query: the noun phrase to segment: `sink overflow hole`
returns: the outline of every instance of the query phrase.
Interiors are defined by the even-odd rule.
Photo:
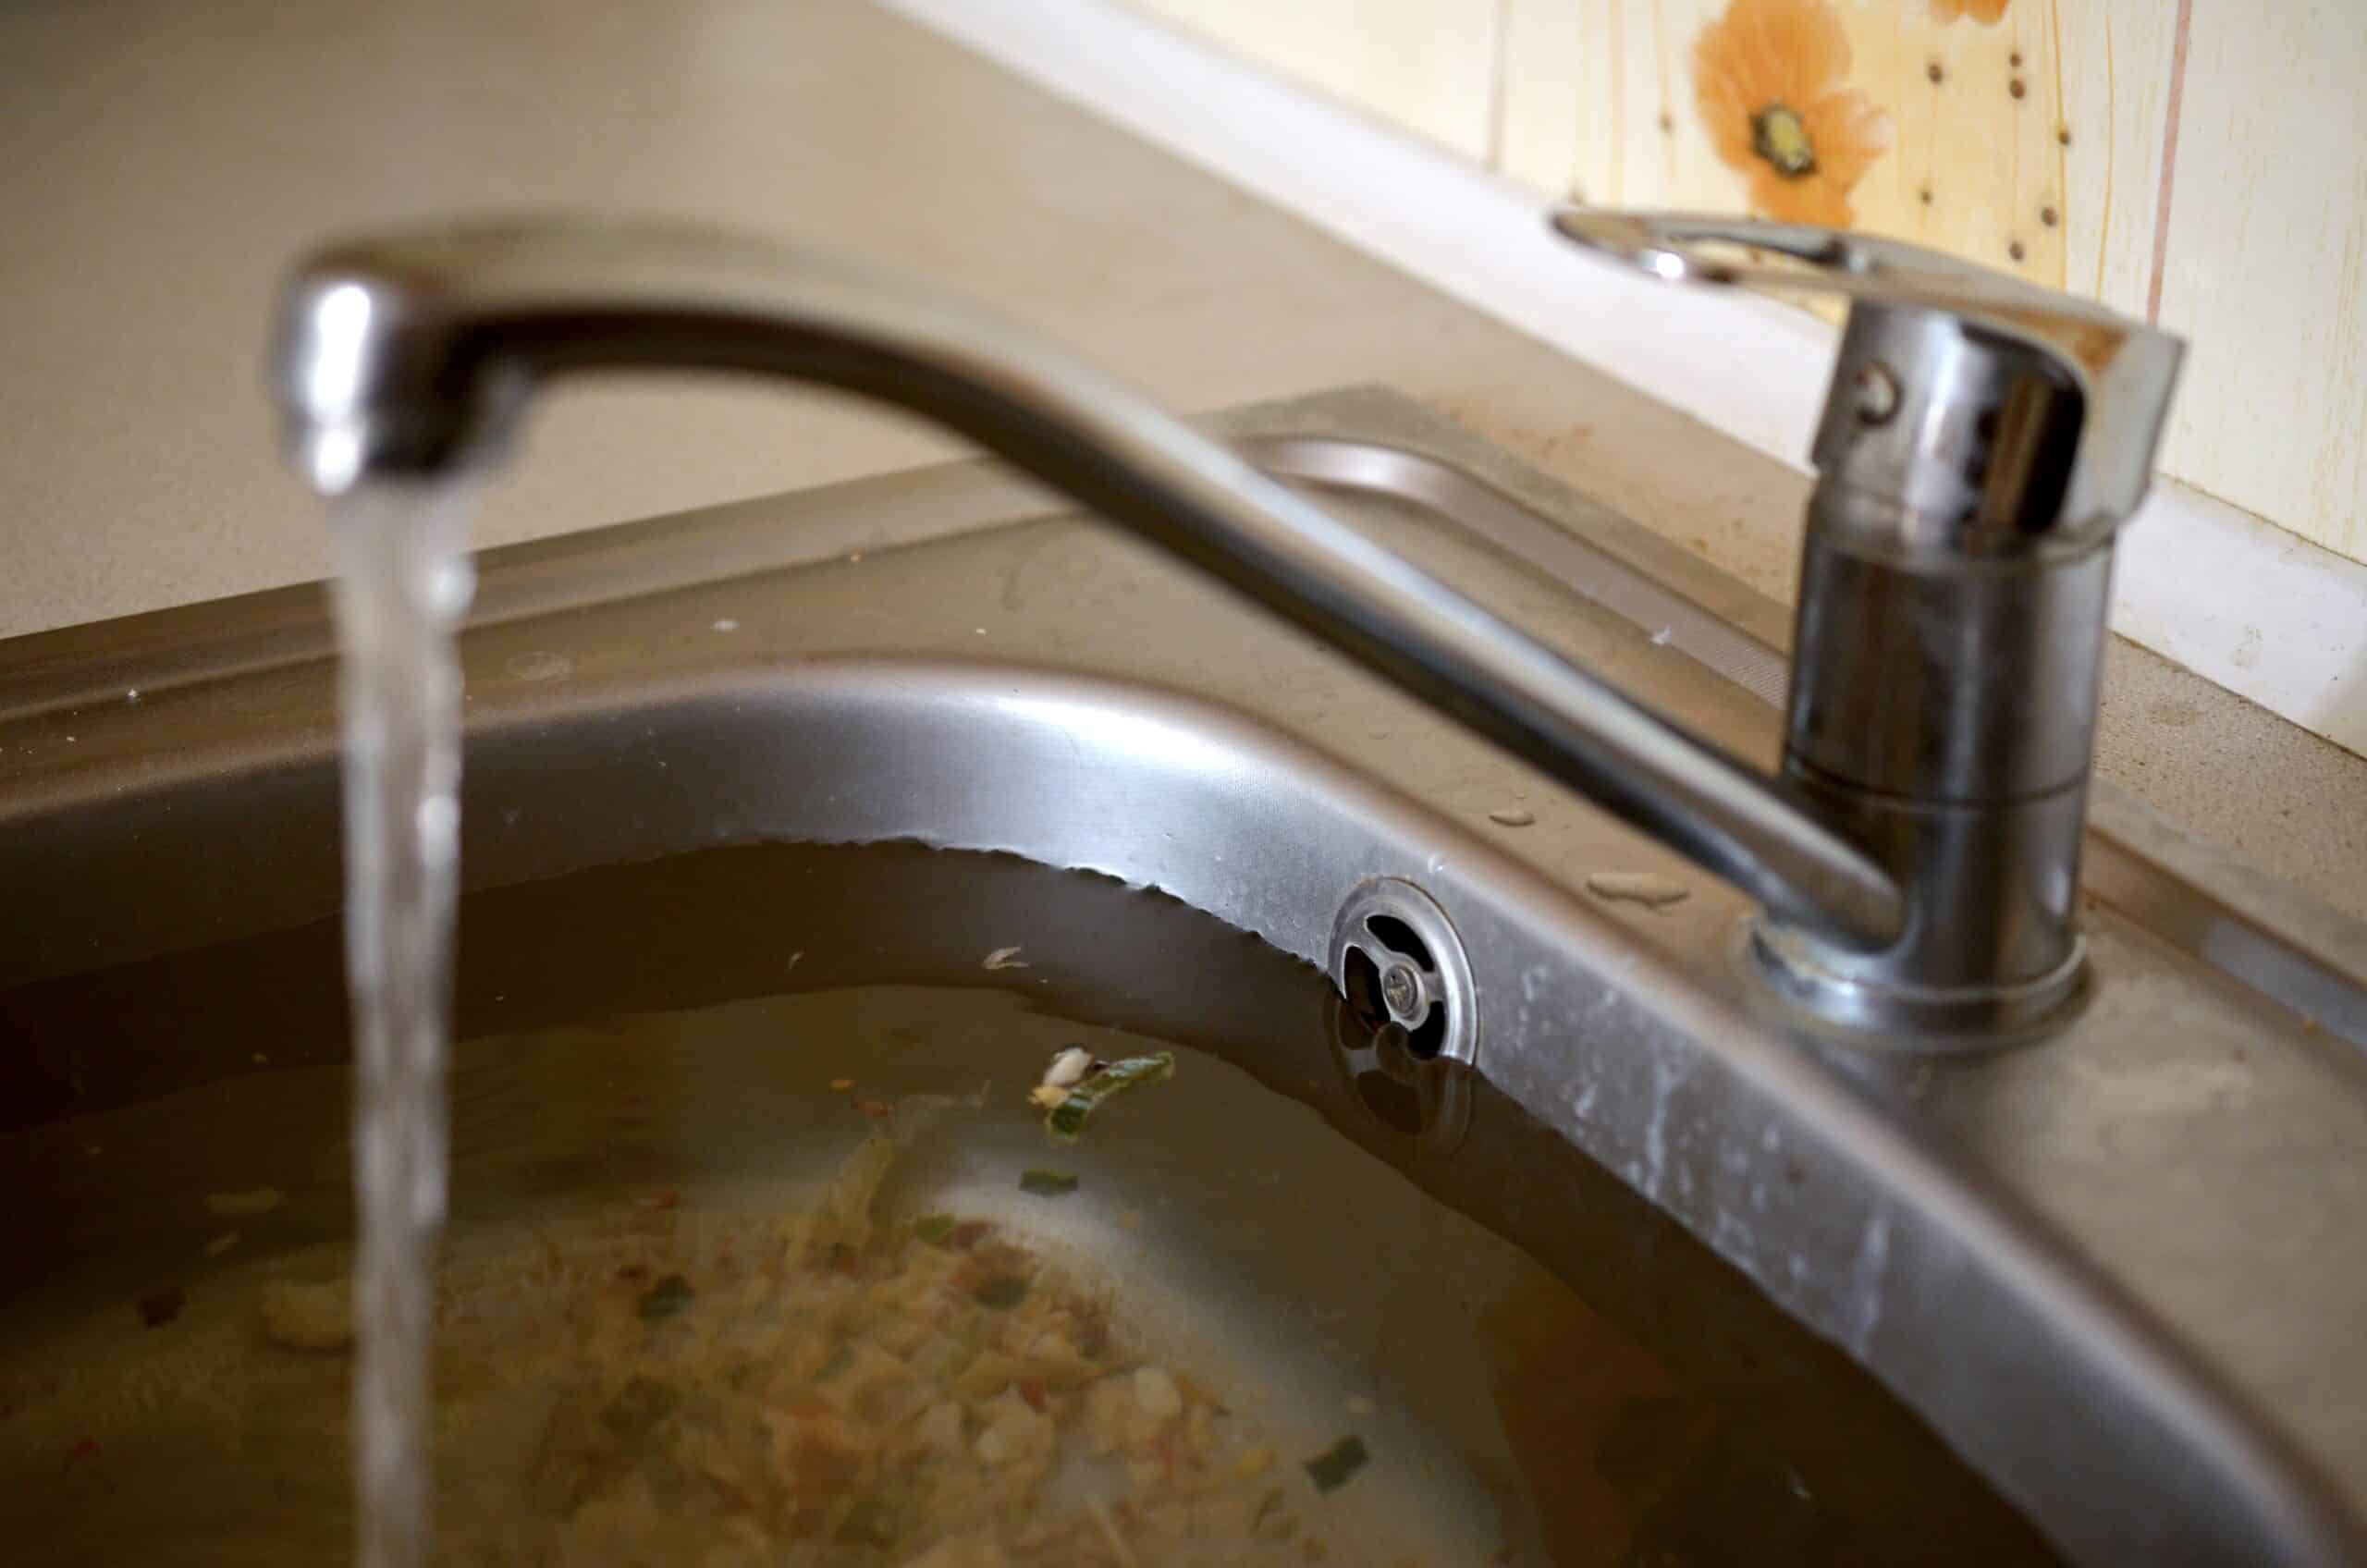
[[[1436,901],[1415,884],[1395,878],[1379,878],[1353,891],[1337,916],[1329,950],[1331,974],[1345,1002],[1345,1012],[1370,1038],[1393,1037],[1409,1056],[1425,1060],[1443,1058],[1468,1065],[1476,1058],[1477,1010],[1468,960],[1452,925]]]

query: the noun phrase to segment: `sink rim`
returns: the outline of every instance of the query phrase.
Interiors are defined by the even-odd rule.
[[[1592,604],[1665,642],[1758,700],[1781,707],[1790,622],[1783,609],[1383,387],[1355,387],[1203,419],[1265,472],[1331,492],[1387,497],[1424,508],[1483,548],[1518,559]],[[988,459],[975,458],[478,551],[478,589],[467,629],[511,625],[624,600],[1074,513],[1073,503]],[[2367,924],[2191,835],[2112,780],[2091,777],[2082,884],[2163,939],[2309,1023],[2367,1050]],[[325,582],[316,582],[0,640],[0,735],[13,726],[206,682],[334,660]],[[1350,434],[1380,420],[1385,435]],[[16,769],[0,762],[0,790]]]

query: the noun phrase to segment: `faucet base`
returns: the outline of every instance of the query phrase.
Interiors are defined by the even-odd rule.
[[[1958,986],[1929,986],[1870,978],[1806,933],[1759,918],[1748,925],[1745,960],[1785,1010],[1818,1031],[1862,1047],[1911,1054],[1938,1055],[1979,1053],[2017,1047],[2042,1037],[2077,1014],[2090,993],[2085,941],[2074,933],[2067,956],[2055,968],[2031,979],[2007,984]]]

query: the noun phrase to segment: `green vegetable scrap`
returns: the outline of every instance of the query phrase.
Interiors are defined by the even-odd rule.
[[[1325,1495],[1343,1486],[1369,1462],[1369,1452],[1360,1437],[1351,1434],[1343,1437],[1324,1452],[1304,1463],[1303,1466],[1318,1492]]]
[[[1103,1102],[1117,1094],[1141,1084],[1164,1081],[1173,1075],[1174,1059],[1171,1052],[1161,1052],[1153,1056],[1127,1059],[1111,1063],[1070,1089],[1065,1098],[1047,1114],[1046,1128],[1057,1142],[1072,1143],[1081,1134],[1087,1121]]]
[[[950,1215],[938,1214],[923,1217],[914,1223],[914,1231],[915,1238],[926,1244],[941,1245],[955,1229],[957,1222]]]
[[[670,1274],[657,1280],[640,1299],[639,1315],[644,1321],[654,1322],[672,1317],[688,1306],[695,1295],[686,1278],[679,1274]]]
[[[1079,1178],[1073,1174],[1043,1168],[1032,1168],[1023,1171],[1019,1181],[1020,1189],[1025,1193],[1040,1195],[1063,1195],[1075,1192],[1079,1186]]]

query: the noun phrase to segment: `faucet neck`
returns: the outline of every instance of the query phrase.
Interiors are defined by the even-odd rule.
[[[1878,949],[1897,938],[1905,915],[1893,876],[1759,774],[1655,715],[1144,400],[1009,328],[926,290],[807,251],[673,227],[540,220],[434,229],[334,246],[301,265],[284,289],[273,369],[291,447],[315,485],[335,491],[374,475],[443,473],[497,449],[537,386],[559,374],[638,368],[726,371],[834,387],[895,404],[967,436],[1114,522],[1134,530],[1739,886],[1793,925],[1842,950]]]

